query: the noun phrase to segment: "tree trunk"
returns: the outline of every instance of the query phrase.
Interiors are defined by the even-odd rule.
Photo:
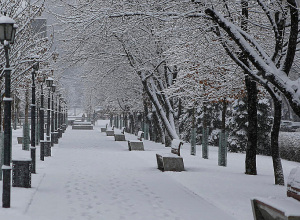
[[[133,134],[134,132],[134,118],[132,113],[131,112],[129,116],[130,126],[130,133]]]
[[[141,130],[141,120],[138,118],[140,117],[137,112],[134,112],[133,116],[134,114],[134,134],[136,135],[139,133],[137,132]]]
[[[172,139],[168,134],[167,130],[166,132],[165,130],[165,147],[171,147]]]
[[[275,97],[273,97],[274,103],[274,118],[272,130],[271,135],[271,148],[273,164],[275,183],[277,185],[284,185],[284,178],[282,166],[279,151],[279,146],[278,141],[280,125],[281,117],[281,108],[282,106],[280,101]]]
[[[2,109],[3,102],[3,98],[0,104],[0,132],[1,132],[5,129],[1,129],[3,128],[2,121],[3,123],[2,116],[3,116],[2,111],[3,107]]]
[[[162,127],[160,123],[160,121],[156,113],[156,111],[153,111],[153,125],[154,137],[154,141],[157,143],[161,143],[163,142],[162,137],[163,139],[163,134]]]
[[[246,153],[245,166],[245,174],[253,175],[257,175],[256,161],[257,139],[257,89],[256,82],[249,80],[251,79],[247,76],[246,75],[245,79],[248,96],[248,101],[247,105],[248,113],[248,137]]]
[[[225,133],[226,129],[226,117],[227,103],[225,98],[223,101],[222,116],[222,128],[221,126],[222,133],[226,134]]]
[[[111,112],[110,117],[110,127],[114,126],[113,125],[113,114]]]

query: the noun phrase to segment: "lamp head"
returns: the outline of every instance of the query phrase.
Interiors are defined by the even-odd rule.
[[[14,20],[9,17],[5,16],[1,16],[0,19],[0,41],[3,45],[5,40],[11,44],[13,44],[14,43],[15,35],[17,27]]]
[[[46,80],[47,87],[52,87],[54,79],[50,77],[49,76]]]
[[[52,92],[55,92],[56,88],[56,85],[54,84],[53,83],[51,88]]]

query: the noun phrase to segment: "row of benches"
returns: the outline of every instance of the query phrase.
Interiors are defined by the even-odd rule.
[[[292,169],[288,178],[287,190],[287,194],[288,198],[284,199],[280,199],[272,197],[268,198],[264,198],[258,197],[251,199],[251,203],[254,217],[254,220],[300,220],[300,167],[295,167],[297,168]],[[181,140],[173,139],[171,147],[171,153],[167,154],[156,154],[157,164],[159,170],[166,171],[184,171],[183,159],[180,155],[180,149],[183,144]],[[138,140],[128,141],[128,146],[129,150],[133,150],[134,143],[142,143],[142,137],[143,133],[141,130],[138,134]],[[124,141],[125,139],[124,130],[122,130],[122,135],[124,135]],[[141,149],[144,150],[144,147]]]
[[[169,154],[156,154],[157,163],[158,167],[161,171],[178,171],[176,172],[184,171],[184,166],[183,159],[180,155],[180,149],[183,144],[183,142],[179,140],[175,139],[172,141],[171,148],[171,153]],[[129,151],[135,150],[144,151],[144,146],[142,140],[142,138],[144,134],[144,132],[140,131],[138,133],[138,140],[128,140],[128,147]],[[101,128],[101,132],[105,131],[107,136],[113,136],[115,137],[115,141],[125,141],[125,128],[121,128],[121,134],[115,134],[114,131],[114,127],[110,128],[106,127],[107,128]]]

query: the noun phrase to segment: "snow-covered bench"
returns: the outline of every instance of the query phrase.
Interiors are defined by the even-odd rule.
[[[288,178],[287,189],[287,194],[288,198],[278,198],[274,197],[266,198],[257,197],[252,199],[251,201],[254,218],[256,220],[300,220],[300,166],[292,169]]]
[[[158,169],[160,169],[162,171],[176,171],[181,172],[179,171],[184,171],[184,166],[183,159],[180,155],[180,149],[183,144],[183,142],[178,139],[174,139],[172,140],[171,149],[171,153],[165,154],[156,154]]]
[[[85,124],[87,125],[83,124],[81,125],[73,125],[72,128],[74,130],[93,130],[93,126],[91,125]]]
[[[111,128],[107,128],[106,133],[107,136],[114,136],[114,126]]]
[[[107,127],[103,127],[99,128],[101,129],[101,132],[106,132],[108,125],[107,123],[106,126]]]
[[[74,121],[74,124],[72,125],[91,125],[91,122],[86,122],[78,121]]]
[[[129,151],[135,150],[140,151],[144,151],[144,146],[142,140],[144,132],[143,131],[139,131],[138,133],[138,137],[137,140],[128,140],[128,147]]]
[[[116,133],[114,134],[115,138],[115,141],[126,141],[125,136],[125,127],[122,127],[121,129],[121,133],[117,133],[116,135]]]

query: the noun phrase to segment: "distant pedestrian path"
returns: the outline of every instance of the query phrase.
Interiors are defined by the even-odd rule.
[[[91,219],[100,220],[116,220],[120,219],[137,220],[193,220],[197,219],[208,220],[214,220],[218,219],[229,220],[234,218],[192,193],[174,180],[167,172],[163,173],[142,159],[139,155],[146,152],[129,152],[127,146],[127,142],[120,143],[100,132],[100,126],[95,126],[93,130],[73,130],[69,127],[60,142],[53,155],[51,163],[44,171],[44,176],[37,188],[24,214],[25,219],[52,220],[87,220]],[[153,164],[155,164],[155,152],[153,156]]]

